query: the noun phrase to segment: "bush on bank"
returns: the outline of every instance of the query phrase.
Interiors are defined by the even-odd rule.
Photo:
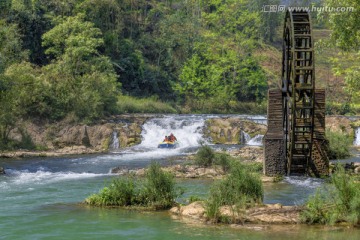
[[[155,209],[165,209],[169,208],[175,204],[175,199],[183,193],[175,185],[174,176],[170,173],[163,171],[158,163],[152,163],[146,171],[145,179],[143,181],[130,176],[131,177],[121,177],[114,179],[110,185],[104,188],[98,193],[92,195],[85,199],[85,203],[95,206],[120,206],[124,207],[126,206],[145,207]]]
[[[352,143],[352,141],[349,135],[343,132],[338,132],[334,131],[326,130],[326,138],[329,142],[328,155],[330,159],[342,159],[346,158],[350,156],[350,151],[349,149]]]
[[[313,224],[313,223],[328,224],[332,225],[336,223],[345,222],[355,225],[360,225],[360,181],[353,175],[346,174],[344,167],[338,165],[336,168],[336,173],[331,176],[331,184],[325,189],[318,190],[314,196],[310,197],[305,205],[305,209],[301,214],[301,219],[303,222]]]
[[[237,162],[232,162],[229,172],[229,175],[223,179],[214,183],[211,187],[210,191],[210,195],[206,203],[206,211],[207,217],[211,220],[215,222],[224,221],[232,221],[228,219],[220,219],[219,207],[226,205],[231,207],[234,213],[240,213],[248,207],[253,206],[258,203],[261,203],[263,199],[263,188],[261,180],[259,175],[255,173],[250,172],[244,165]]]
[[[237,159],[231,156],[225,152],[216,152],[210,147],[206,145],[203,145],[197,152],[194,159],[196,165],[198,165],[202,167],[210,167],[216,165],[221,167],[224,172],[229,172],[233,163],[234,162],[238,162],[242,160],[238,159]],[[253,172],[261,173],[263,169],[263,163],[253,162],[251,163],[247,163],[242,165],[242,167],[247,169],[248,171]]]

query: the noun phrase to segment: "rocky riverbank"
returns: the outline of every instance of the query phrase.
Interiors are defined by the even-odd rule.
[[[124,148],[141,143],[141,133],[143,124],[150,118],[161,117],[163,115],[147,114],[125,114],[110,117],[91,124],[83,124],[75,123],[70,120],[64,120],[60,122],[53,123],[36,121],[35,122],[25,121],[17,124],[18,126],[10,131],[9,138],[12,141],[17,142],[21,149],[13,151],[0,151],[0,158],[42,157],[53,157],[67,155],[102,153],[107,152],[114,147]],[[254,137],[257,135],[264,135],[266,131],[266,125],[256,123],[249,120],[245,120],[237,117],[225,117],[217,118],[207,119],[202,130],[203,136],[213,143],[218,144],[243,144],[247,137]],[[326,126],[333,131],[344,131],[353,135],[352,121],[345,117],[341,116],[328,116],[326,119]],[[263,153],[261,148],[245,147],[232,152],[233,156],[242,155],[245,161],[252,161],[263,162]],[[113,146],[114,142],[118,146]]]
[[[280,204],[266,204],[247,209],[243,211],[234,211],[235,207],[227,206],[223,206],[219,208],[219,219],[229,219],[232,223],[245,224],[243,223],[282,224],[296,224],[300,222],[299,216],[302,209],[296,206],[283,206]],[[197,201],[185,206],[177,206],[170,209],[170,212],[173,214],[193,221],[206,223],[210,219],[206,216],[205,205],[203,201]]]
[[[112,143],[117,141],[119,149],[141,143],[141,137],[142,125],[149,119],[158,115],[136,114],[124,115],[113,116],[92,124],[82,124],[72,123],[66,120],[55,123],[33,122],[23,122],[18,124],[19,127],[15,128],[10,132],[9,137],[12,141],[17,142],[32,150],[26,150],[22,149],[13,151],[0,151],[0,158],[39,157],[50,157],[66,155],[86,154],[101,153],[106,152],[113,147]]]

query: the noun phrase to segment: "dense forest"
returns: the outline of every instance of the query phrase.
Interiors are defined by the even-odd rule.
[[[264,5],[286,4],[279,0],[79,0],[0,0],[0,138],[5,144],[9,131],[22,119],[36,119],[55,121],[71,118],[77,121],[92,121],[108,115],[129,112],[208,112],[223,113],[266,112],[266,90],[277,85],[281,64],[269,69],[272,59],[265,56],[268,52],[280,59],[283,12],[274,13],[262,11]],[[326,13],[313,13],[315,27],[332,29],[329,39],[322,39],[318,45],[319,52],[325,52],[336,48],[339,55],[331,57],[332,76],[340,76],[340,94],[346,102],[339,103],[344,114],[351,112],[350,103],[360,103],[359,38],[359,3],[355,1],[341,1],[328,0],[312,3],[317,5],[340,6],[352,5],[356,12],[336,14]],[[309,5],[310,1],[293,1],[301,6]],[[330,98],[330,106],[336,106],[336,101]]]

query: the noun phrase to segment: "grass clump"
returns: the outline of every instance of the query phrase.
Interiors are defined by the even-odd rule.
[[[198,151],[195,156],[195,164],[200,166],[203,167],[210,167],[216,165],[220,166],[225,173],[229,172],[233,163],[238,161],[240,160],[236,159],[225,152],[216,152],[211,148],[210,147],[205,145],[201,147]],[[263,169],[263,164],[258,162],[250,162],[252,163],[247,163],[241,166],[244,168],[248,171],[251,172],[262,173]]]
[[[146,177],[145,182],[139,194],[139,199],[141,204],[147,206],[155,207],[157,209],[165,209],[170,207],[174,205],[175,201],[173,200],[177,197],[182,194],[175,188],[175,183],[174,176],[170,173],[163,171],[158,163],[152,163],[146,173]]]
[[[215,154],[214,150],[210,147],[206,145],[204,146],[202,146],[197,152],[195,156],[195,164],[196,164],[203,167],[208,167],[213,165],[215,158]]]
[[[328,154],[329,158],[332,159],[341,159],[346,158],[350,156],[350,151],[349,149],[352,143],[352,141],[349,135],[345,133],[341,132],[326,130],[326,137],[329,143]]]
[[[214,163],[217,165],[221,166],[221,167],[224,172],[228,172],[230,170],[231,166],[231,165],[234,160],[231,156],[225,153],[216,153],[215,156]]]
[[[229,175],[223,179],[214,183],[210,189],[210,195],[206,203],[206,213],[208,218],[215,222],[222,221],[229,221],[229,219],[221,219],[219,207],[226,205],[231,207],[234,213],[238,214],[245,210],[246,208],[262,202],[263,198],[263,189],[261,180],[259,175],[249,172],[245,166],[241,164],[233,162],[230,169]]]
[[[89,196],[85,201],[85,203],[95,206],[120,206],[124,207],[126,206],[145,207],[153,209],[165,209],[169,208],[175,204],[175,199],[183,193],[177,187],[176,189],[174,177],[171,173],[163,171],[158,163],[152,163],[147,170],[145,179],[141,181],[132,176],[130,177],[122,177],[114,179],[110,185],[110,186],[103,188],[99,193]]]
[[[94,194],[87,198],[85,201],[87,204],[97,206],[128,206],[136,204],[136,191],[135,193],[136,180],[132,177],[126,177],[120,178],[113,179],[112,183],[108,187],[104,187],[98,194]]]
[[[327,190],[318,190],[314,196],[310,197],[305,206],[305,210],[301,214],[301,221],[308,223],[333,224],[342,222],[346,222],[355,225],[360,225],[360,184],[354,176],[347,174],[342,166],[338,165],[336,171],[336,173],[331,176],[331,183]]]
[[[121,114],[122,113],[177,113],[177,110],[170,105],[161,101],[154,97],[148,98],[137,98],[129,96],[123,95],[122,95],[118,97],[117,106],[117,113]]]
[[[195,164],[200,166],[203,167],[210,167],[214,165],[217,165],[221,167],[224,172],[228,172],[231,166],[231,164],[234,160],[235,159],[228,154],[223,152],[218,153],[214,151],[211,147],[205,145],[201,147],[198,151],[195,156]]]

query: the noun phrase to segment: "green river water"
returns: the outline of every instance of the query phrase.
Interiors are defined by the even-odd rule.
[[[151,147],[153,134],[149,129],[154,129],[153,124],[143,135],[144,139],[143,143],[136,147],[112,154],[58,158],[24,159],[18,160],[0,159],[0,165],[5,167],[6,175],[0,175],[0,239],[207,239],[292,239],[327,239],[360,240],[360,229],[349,228],[297,225],[285,225],[277,226],[255,225],[234,226],[224,225],[209,225],[191,222],[171,215],[167,211],[157,212],[142,212],[117,209],[91,207],[80,204],[88,195],[97,192],[108,183],[115,175],[109,174],[110,168],[118,166],[132,169],[148,165],[153,159],[163,163],[168,163],[169,156],[176,163],[177,156],[185,155],[195,151],[196,142],[183,143],[178,150],[166,151]],[[280,203],[287,205],[302,204],[308,196],[314,192],[316,188],[322,185],[322,180],[308,178],[290,177],[279,183],[264,185],[265,193],[264,199],[265,203]],[[185,195],[178,200],[184,202],[186,198],[192,195],[196,195],[206,198],[211,180],[177,180],[179,185],[185,189]],[[193,138],[197,137],[195,120],[191,120],[191,124],[185,124],[173,127],[176,136],[182,136],[176,129],[180,128]]]

